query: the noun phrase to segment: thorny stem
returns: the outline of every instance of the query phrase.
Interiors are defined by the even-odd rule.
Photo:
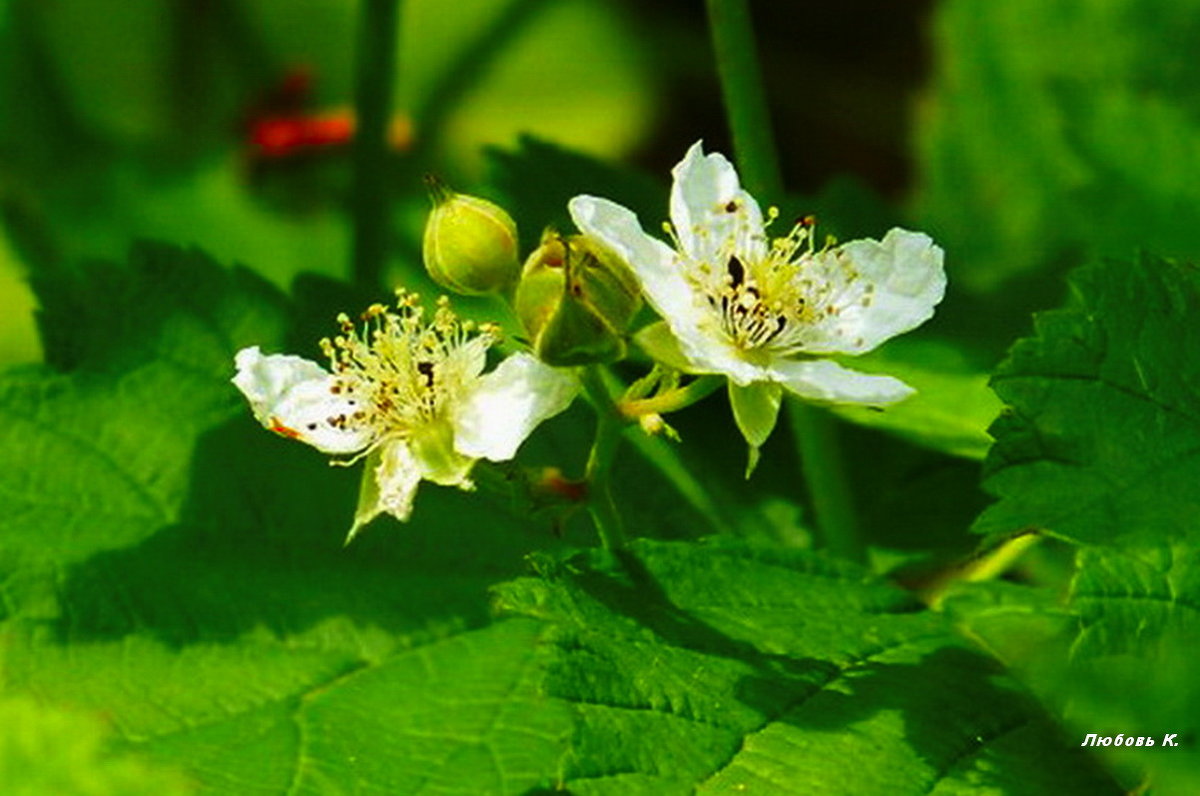
[[[622,550],[626,545],[626,539],[619,514],[611,494],[610,475],[612,464],[619,446],[623,423],[599,366],[590,366],[585,369],[583,377],[584,388],[595,409],[597,416],[596,432],[586,467],[586,478],[588,485],[588,508],[605,548],[611,551]]]
[[[769,201],[778,201],[783,189],[771,124],[760,72],[747,0],[706,0],[711,33],[726,111],[733,138],[738,167],[750,192]],[[840,556],[859,561],[865,561],[865,550],[858,530],[833,419],[820,410],[796,401],[788,401],[788,411],[802,462],[802,472],[811,501],[816,528],[826,547]]]
[[[353,155],[354,177],[352,275],[358,285],[374,288],[380,287],[388,253],[390,232],[390,188],[388,136],[395,73],[400,0],[363,0],[359,23],[356,107],[357,125]]]

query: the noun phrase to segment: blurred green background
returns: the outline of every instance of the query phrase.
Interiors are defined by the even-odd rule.
[[[346,144],[302,147],[276,158],[255,154],[252,125],[274,116],[351,116],[357,3],[352,0],[134,0],[118,8],[88,0],[4,0],[0,14],[0,201],[7,223],[0,244],[0,363],[38,357],[22,275],[40,260],[123,256],[132,240],[145,236],[201,246],[222,262],[242,262],[285,285],[301,270],[346,276],[350,242],[345,210],[350,160]],[[597,157],[630,161],[662,181],[688,144],[702,136],[712,149],[730,150],[701,4],[686,2],[641,3],[594,0],[465,0],[451,4],[416,0],[404,4],[395,97],[397,140],[395,180],[398,270],[411,266],[426,201],[419,177],[431,169],[475,191],[488,179],[484,146],[512,147],[523,132]],[[927,77],[926,2],[857,3],[811,13],[789,4],[757,4],[764,61],[790,188],[812,194],[835,175],[851,173],[890,198],[902,197],[913,181],[908,135],[912,99]]]
[[[1086,0],[1082,2],[951,0],[850,1],[839,4],[751,2],[784,175],[798,209],[817,209],[833,231],[878,234],[881,223],[898,220],[929,232],[947,248],[952,292],[934,328],[976,343],[990,363],[1028,326],[1029,311],[1058,304],[1064,271],[1098,254],[1128,257],[1138,245],[1175,257],[1200,252],[1200,134],[1200,65],[1186,54],[1200,32],[1198,0]],[[350,0],[132,0],[117,9],[91,0],[3,0],[0,9],[0,204],[7,222],[0,244],[0,362],[37,358],[21,276],[40,259],[123,256],[131,240],[146,236],[199,245],[223,262],[243,262],[285,285],[299,271],[346,275],[350,241],[345,214],[349,159],[346,145],[298,146],[284,156],[264,157],[253,146],[254,126],[274,117],[351,118],[357,3]],[[404,4],[396,87],[394,279],[411,267],[426,203],[419,176],[436,170],[458,186],[487,193],[495,180],[485,148],[513,149],[523,132],[593,156],[630,163],[662,183],[689,143],[703,137],[710,149],[731,151],[701,2],[614,0],[413,0]]]

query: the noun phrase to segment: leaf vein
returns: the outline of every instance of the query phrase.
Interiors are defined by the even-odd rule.
[[[727,769],[745,750],[746,741],[782,718],[799,710],[818,694],[840,681],[861,665],[889,652],[909,646],[914,646],[926,641],[945,638],[944,634],[934,634],[896,641],[855,657],[847,663],[838,665],[836,670],[829,672],[824,682],[815,683],[812,689],[793,700],[785,702],[756,726],[740,734],[737,748],[715,767],[704,784],[708,784],[715,777]]]
[[[1031,720],[1028,716],[1024,716],[999,728],[986,736],[974,735],[970,736],[970,742],[964,745],[962,749],[947,760],[935,774],[925,793],[929,794],[956,769],[960,767],[966,761],[976,756],[989,744],[1030,724]]]

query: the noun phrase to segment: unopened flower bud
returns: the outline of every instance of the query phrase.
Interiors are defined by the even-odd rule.
[[[440,285],[459,294],[476,295],[503,291],[514,282],[520,271],[517,255],[517,232],[515,222],[503,208],[488,200],[455,192],[430,175],[426,179],[434,205],[425,227],[423,246],[424,264],[430,276]]]
[[[516,294],[516,311],[526,331],[532,339],[536,355],[550,365],[569,366],[616,361],[625,355],[626,344],[622,336],[641,304],[641,295],[637,281],[625,263],[583,235],[564,237],[548,231],[543,237],[542,245],[527,258]]]

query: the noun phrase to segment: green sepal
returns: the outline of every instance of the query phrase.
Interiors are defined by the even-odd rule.
[[[462,484],[466,479],[475,461],[459,452],[454,448],[454,428],[446,419],[430,423],[414,431],[408,441],[413,457],[418,463],[422,478],[442,485],[455,486]]]
[[[382,460],[382,446],[378,446],[370,451],[364,462],[353,524],[343,544],[349,545],[363,528],[380,514],[379,505],[380,493],[377,472]]]
[[[542,244],[527,260],[516,293],[515,306],[518,316],[534,343],[535,354],[545,362],[555,366],[575,366],[616,361],[624,356],[628,349],[622,335],[641,304],[640,289],[627,266],[583,236],[563,237],[549,230],[544,236]]]
[[[749,478],[759,462],[759,449],[770,435],[776,424],[782,401],[782,386],[771,382],[754,382],[743,387],[730,381],[728,386],[729,398],[735,421],[749,447],[749,454],[745,477]]]
[[[535,343],[535,354],[543,361],[551,365],[564,367],[613,362],[623,358],[626,352],[626,345],[620,334],[600,315],[584,301],[574,300],[562,300],[550,315]]]
[[[678,339],[673,333],[666,321],[658,321],[648,325],[637,332],[634,336],[634,343],[655,361],[680,372],[692,374],[699,372],[685,354]]]

